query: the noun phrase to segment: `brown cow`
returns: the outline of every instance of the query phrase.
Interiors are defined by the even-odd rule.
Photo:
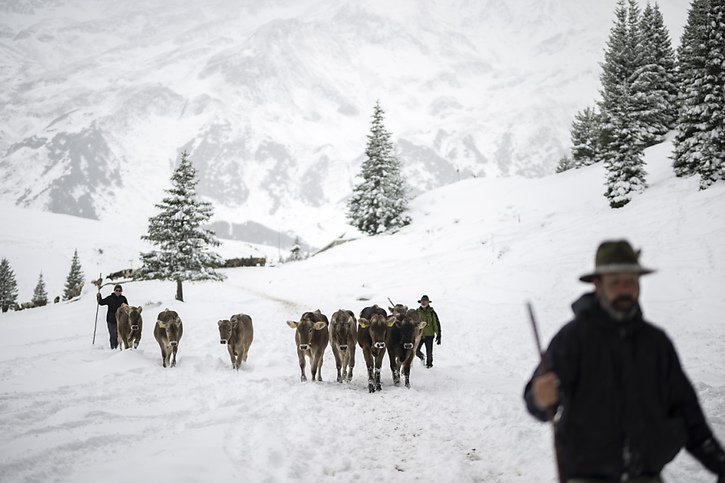
[[[386,349],[388,353],[393,380],[395,385],[400,385],[401,368],[405,379],[405,386],[409,388],[410,384],[409,380],[411,363],[414,357],[415,349],[420,341],[422,334],[422,329],[426,326],[426,321],[422,321],[417,310],[409,309],[405,306],[396,305],[396,307],[390,309],[393,314],[387,321],[392,324],[386,333]]]
[[[351,381],[353,374],[353,370],[355,363],[355,353],[357,342],[357,326],[354,314],[351,311],[342,309],[335,312],[332,316],[330,324],[330,342],[336,362],[337,374],[337,382]]]
[[[141,338],[143,321],[141,316],[142,308],[141,306],[136,307],[127,305],[126,303],[122,303],[115,314],[117,325],[117,337],[119,344],[119,349],[137,348]]]
[[[362,349],[363,355],[365,359],[368,373],[368,387],[370,393],[381,390],[380,372],[385,351],[385,337],[388,326],[387,314],[385,310],[376,305],[363,309],[358,320],[359,325],[358,330],[358,343]]]
[[[246,362],[249,348],[253,340],[253,327],[251,317],[245,314],[236,314],[231,316],[230,320],[219,320],[218,323],[220,335],[220,344],[226,344],[231,359],[232,367],[238,370],[242,362]]]
[[[163,367],[174,367],[176,363],[176,359],[178,348],[178,344],[183,334],[183,324],[177,312],[167,309],[158,314],[154,330],[154,336],[161,349],[162,361]]]
[[[322,381],[321,374],[321,369],[325,350],[328,344],[329,340],[328,318],[318,310],[314,312],[305,312],[301,317],[299,322],[293,321],[287,321],[288,326],[296,330],[295,335],[295,340],[301,373],[301,381],[306,381],[305,368],[305,355],[310,359],[312,380]]]

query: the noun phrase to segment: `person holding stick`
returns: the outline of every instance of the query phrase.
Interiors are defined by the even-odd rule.
[[[100,288],[97,294],[97,301],[99,305],[107,305],[108,309],[106,317],[109,332],[111,349],[116,349],[118,346],[116,313],[119,307],[123,304],[128,304],[126,297],[122,295],[122,289],[121,285],[115,285],[113,293],[103,299],[100,293]]]
[[[571,483],[612,482],[662,483],[660,472],[683,447],[710,471],[718,475],[718,483],[725,483],[725,453],[707,423],[693,387],[683,370],[672,342],[664,332],[644,319],[639,303],[639,277],[654,272],[639,265],[639,253],[625,240],[602,242],[596,253],[594,271],[579,278],[584,282],[593,283],[594,292],[584,294],[573,304],[574,318],[554,336],[539,366],[525,387],[524,398],[528,411],[539,420],[546,421],[554,417],[556,446],[561,480]]]

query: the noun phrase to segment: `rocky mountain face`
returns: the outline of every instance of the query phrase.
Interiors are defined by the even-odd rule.
[[[0,202],[90,218],[118,218],[142,228],[162,195],[181,149],[187,149],[200,174],[199,193],[215,204],[217,226],[227,226],[221,235],[252,241],[299,237],[317,247],[348,230],[343,211],[362,161],[374,102],[379,98],[413,194],[473,176],[549,175],[568,147],[569,126],[575,112],[593,103],[597,95],[599,66],[616,2],[553,0],[436,0],[366,1],[308,0],[184,2],[180,0],[120,2],[113,0],[9,0],[0,5]],[[676,41],[686,17],[687,0],[669,0],[660,5]]]

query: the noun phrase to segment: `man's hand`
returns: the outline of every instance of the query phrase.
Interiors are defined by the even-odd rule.
[[[439,333],[436,339],[436,343],[437,345],[441,345],[441,336]]]
[[[539,408],[544,409],[551,407],[558,403],[559,397],[558,389],[559,383],[558,377],[552,372],[548,372],[533,379],[532,387],[532,391],[535,403]]]

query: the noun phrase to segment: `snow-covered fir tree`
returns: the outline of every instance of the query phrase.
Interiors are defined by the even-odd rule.
[[[700,87],[705,75],[708,50],[708,20],[709,0],[693,0],[688,13],[688,18],[682,35],[677,57],[678,91],[678,115],[676,127],[677,131],[673,142],[674,148],[672,155],[674,172],[679,177],[691,176],[698,172],[697,167],[700,159],[701,143],[707,131],[707,124],[703,124],[702,120],[704,113],[704,92]]]
[[[633,193],[644,191],[646,184],[641,139],[641,125],[636,115],[638,111],[632,92],[632,83],[633,75],[637,67],[639,34],[633,31],[638,29],[639,19],[639,11],[633,0],[627,5],[624,0],[619,0],[615,13],[616,19],[610,33],[605,52],[605,60],[602,64],[602,82],[601,99],[599,103],[601,115],[599,143],[599,155],[607,172],[607,189],[605,193],[612,208],[622,207],[629,202]]]
[[[555,169],[555,173],[561,173],[569,170],[575,168],[574,162],[570,156],[563,156],[559,161]]]
[[[3,312],[7,312],[11,306],[17,303],[18,290],[14,272],[10,266],[9,261],[5,258],[0,259],[0,310]]]
[[[400,161],[395,155],[390,132],[384,127],[384,112],[378,100],[374,108],[370,132],[367,136],[366,159],[362,162],[361,173],[362,181],[354,189],[348,204],[347,220],[362,232],[372,235],[382,233],[389,229],[401,227],[410,223],[410,218],[406,215],[408,188],[400,172]]]
[[[37,283],[33,293],[32,302],[35,306],[45,306],[48,302],[48,296],[43,278],[42,272],[41,272]]]
[[[69,300],[80,295],[85,281],[84,274],[81,267],[78,256],[77,249],[76,249],[72,258],[70,270],[66,279],[63,297],[63,300]]]
[[[573,121],[570,135],[572,143],[571,154],[572,167],[577,168],[594,164],[597,160],[597,155],[599,131],[599,115],[594,108],[588,107],[581,111],[577,112]]]
[[[675,58],[670,38],[657,3],[653,6],[648,3],[642,14],[639,25],[629,27],[638,29],[636,65],[632,81],[633,102],[636,110],[632,115],[638,120],[640,144],[645,147],[664,141],[665,133],[674,128],[677,109],[677,84],[675,72]],[[635,14],[630,8],[630,15]]]
[[[721,180],[725,180],[725,0],[710,0],[708,15],[708,25],[706,41],[707,51],[700,90],[703,100],[700,119],[704,127],[699,139],[700,155],[696,168],[697,172],[700,176],[700,189],[706,189],[714,183]]]
[[[159,249],[141,254],[142,267],[134,274],[135,278],[169,280],[176,282],[176,299],[183,301],[183,281],[222,280],[226,277],[214,269],[223,264],[223,259],[209,248],[220,244],[213,231],[201,227],[213,217],[213,208],[211,203],[199,200],[196,193],[197,173],[190,160],[188,152],[181,152],[179,165],[171,177],[171,188],[164,191],[168,194],[160,203],[155,205],[161,212],[157,215],[149,218],[148,234],[141,237]]]
[[[290,255],[288,259],[290,261],[300,261],[303,257],[300,236],[296,236],[292,247],[290,250]]]

